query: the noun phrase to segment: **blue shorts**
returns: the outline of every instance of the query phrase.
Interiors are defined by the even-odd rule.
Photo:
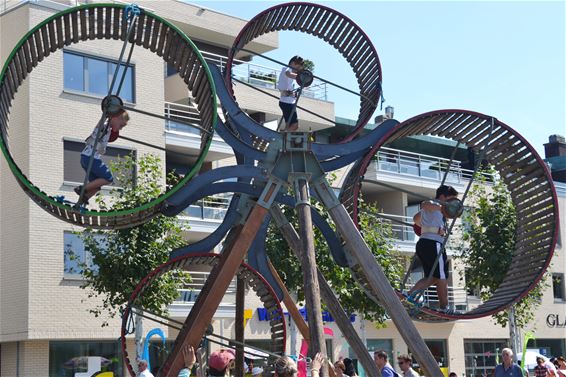
[[[90,173],[88,178],[89,182],[94,180],[98,178],[102,178],[110,182],[113,182],[113,177],[110,170],[101,159],[95,158],[94,157]],[[80,162],[82,167],[86,173],[89,164],[90,156],[85,155],[81,154]]]
[[[291,114],[295,105],[293,104],[283,102],[279,102],[279,106],[282,110],[284,119],[285,119],[286,125],[290,125],[298,122],[298,118],[296,108],[292,115]]]

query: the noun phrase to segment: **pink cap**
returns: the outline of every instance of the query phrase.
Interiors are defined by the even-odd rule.
[[[208,366],[218,371],[221,371],[227,368],[231,362],[235,357],[233,353],[226,349],[222,349],[214,352],[209,356],[208,362]]]

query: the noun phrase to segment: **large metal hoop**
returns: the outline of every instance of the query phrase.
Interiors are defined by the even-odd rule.
[[[138,225],[147,221],[158,214],[165,200],[182,187],[197,173],[203,162],[212,139],[212,134],[217,118],[216,92],[208,66],[197,48],[189,38],[177,27],[152,13],[141,10],[136,26],[130,35],[129,42],[154,52],[177,70],[195,99],[200,116],[203,130],[201,134],[201,150],[196,162],[188,174],[174,187],[164,194],[136,207],[115,211],[80,210],[71,205],[63,203],[34,185],[24,174],[18,166],[11,155],[8,142],[10,109],[17,90],[35,67],[52,53],[69,45],[89,40],[102,39],[126,40],[126,23],[123,17],[127,7],[121,4],[88,4],[67,9],[52,16],[30,30],[19,42],[9,56],[0,74],[0,146],[11,170],[19,184],[30,198],[49,213],[64,221],[77,225],[99,228],[124,228]]]

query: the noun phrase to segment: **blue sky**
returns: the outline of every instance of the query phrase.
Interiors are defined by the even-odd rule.
[[[565,58],[565,1],[541,2],[480,1],[468,2],[459,1],[443,2],[320,1],[319,3],[335,9],[349,17],[363,29],[376,47],[382,67],[385,105],[395,106],[395,118],[401,121],[430,110],[451,108],[472,110],[494,116],[519,132],[542,154],[549,135],[558,133],[566,137]],[[315,62],[315,74],[357,91],[353,73],[343,58],[322,40],[296,32],[279,32],[280,48],[268,55],[284,62],[296,53]],[[193,1],[193,3],[249,20],[263,10],[279,2],[270,1],[232,2],[220,1]],[[341,90],[331,90],[328,98],[336,103],[336,115],[356,119],[359,99]],[[257,64],[274,65],[256,57]]]

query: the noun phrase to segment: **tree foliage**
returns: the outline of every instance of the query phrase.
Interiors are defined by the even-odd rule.
[[[100,297],[103,302],[90,310],[97,317],[105,313],[112,319],[125,305],[137,284],[156,267],[167,261],[172,250],[184,244],[181,234],[181,228],[177,219],[160,215],[147,223],[127,229],[104,231],[88,229],[79,234],[84,243],[86,254],[91,256],[91,263],[81,265],[84,282],[82,288],[88,290],[88,297]],[[117,210],[136,207],[158,196],[163,192],[161,162],[160,157],[150,154],[142,157],[137,161],[130,156],[121,159],[112,165],[115,180],[121,184],[122,188],[112,190],[110,199],[97,196],[96,202],[102,210]],[[154,312],[163,313],[165,309],[177,296],[177,287],[189,278],[185,273],[176,272],[166,274],[145,290],[137,305]]]
[[[510,266],[515,248],[517,214],[509,193],[504,183],[498,178],[494,178],[493,182],[487,184],[485,174],[481,173],[470,191],[469,200],[471,207],[464,213],[463,218],[462,236],[466,246],[462,247],[460,257],[466,267],[465,277],[467,287],[476,289],[481,299],[488,300],[503,280],[506,272]],[[534,313],[541,302],[544,289],[548,286],[545,276],[531,292],[515,305],[515,316],[518,327],[523,327],[534,318]],[[507,325],[508,317],[507,312],[499,312],[492,317],[502,326]]]
[[[357,313],[369,320],[382,323],[386,320],[385,313],[382,307],[374,303],[354,281],[350,269],[340,267],[334,262],[329,248],[322,234],[318,229],[314,227],[316,258],[318,267],[326,278],[345,310],[351,313]],[[360,226],[363,237],[387,276],[394,287],[398,288],[403,276],[404,270],[401,256],[395,249],[392,239],[391,225],[361,211],[360,216]],[[266,242],[266,249],[271,261],[285,283],[288,290],[296,292],[299,302],[304,301],[302,270],[300,262],[289,248],[285,240],[276,227],[272,223],[269,230],[269,235]],[[297,231],[299,231],[297,218],[294,209],[285,208],[284,213]],[[361,201],[361,207],[377,213],[377,208],[373,205],[366,204]],[[319,212],[332,224],[327,213],[318,207]]]
[[[303,64],[303,68],[308,70],[312,72],[314,72],[315,67],[315,63],[311,60],[307,59],[304,59]]]

